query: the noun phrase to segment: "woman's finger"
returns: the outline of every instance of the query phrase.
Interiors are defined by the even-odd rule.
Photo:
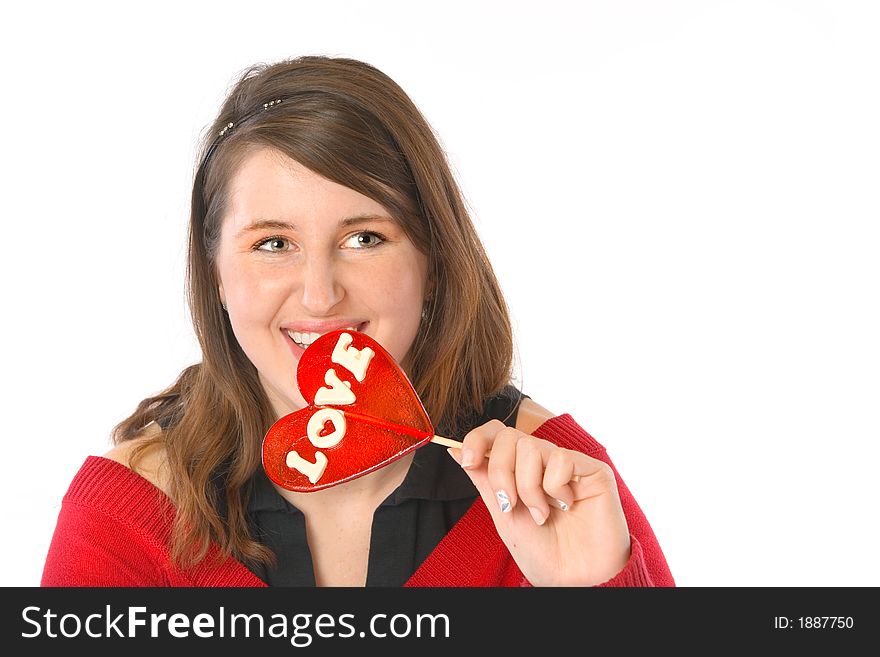
[[[520,499],[527,507],[533,518],[539,526],[545,523],[550,511],[543,485],[544,471],[544,457],[541,447],[535,438],[524,436],[516,444],[516,459],[515,474],[517,493]]]
[[[618,492],[616,479],[612,468],[604,462],[579,453],[574,452],[574,472],[579,477],[577,481],[570,482],[569,486],[573,493],[574,502],[613,492],[616,497]]]
[[[506,513],[511,511],[516,507],[519,497],[517,493],[517,484],[515,476],[515,471],[517,463],[517,443],[523,434],[515,429],[505,426],[496,433],[487,463],[488,482],[494,493],[499,509]]]
[[[463,468],[467,469],[481,466],[491,450],[495,435],[506,426],[500,421],[494,419],[473,429],[462,439],[461,456],[461,464]]]
[[[575,495],[571,485],[574,477],[576,467],[575,462],[577,453],[563,449],[556,449],[549,454],[543,476],[542,486],[545,492],[557,502],[556,506],[565,512],[574,503]]]

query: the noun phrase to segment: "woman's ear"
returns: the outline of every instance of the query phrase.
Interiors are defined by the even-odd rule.
[[[222,306],[224,310],[227,310],[225,295],[224,290],[222,284],[219,284],[218,287],[219,298]]]

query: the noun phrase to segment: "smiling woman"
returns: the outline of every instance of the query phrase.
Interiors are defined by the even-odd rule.
[[[88,457],[66,495],[43,573],[43,585],[153,586],[366,585],[374,586],[673,585],[673,580],[651,527],[598,442],[566,415],[556,416],[511,385],[512,333],[505,301],[443,153],[429,125],[399,86],[373,66],[347,58],[304,57],[249,69],[236,83],[208,134],[193,184],[187,270],[191,313],[203,357],[166,390],[144,400],[114,431],[116,447],[103,457]],[[261,441],[277,420],[310,404],[294,374],[306,349],[323,335],[342,328],[374,339],[405,372],[438,432],[462,440],[461,450],[426,444],[387,465],[322,490],[298,493],[271,482],[261,466]],[[335,370],[331,382],[337,393],[355,382]]]
[[[292,375],[304,348],[320,335],[343,327],[364,331],[376,339],[405,367],[420,325],[427,292],[427,256],[416,248],[401,225],[392,220],[380,203],[317,174],[275,149],[266,148],[252,151],[236,170],[215,259],[219,293],[240,347],[254,366],[278,418],[306,405]],[[268,217],[287,217],[286,221],[264,219]]]

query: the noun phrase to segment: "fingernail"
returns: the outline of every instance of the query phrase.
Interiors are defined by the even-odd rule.
[[[469,468],[475,465],[475,455],[472,449],[468,448],[463,448],[461,456],[461,464],[463,468]]]
[[[454,448],[447,448],[447,452],[453,460],[460,464],[460,461],[458,457],[455,453],[453,449]]]
[[[510,499],[507,493],[503,490],[496,491],[496,497],[498,501],[499,505],[501,511],[505,513],[511,511],[511,506]]]
[[[546,519],[546,515],[542,511],[537,508],[533,507],[528,507],[531,514],[534,520],[538,525],[542,525]]]

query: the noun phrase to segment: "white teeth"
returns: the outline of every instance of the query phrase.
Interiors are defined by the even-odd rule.
[[[308,346],[320,337],[320,334],[313,332],[304,332],[288,331],[288,333],[293,340],[297,343],[304,346]]]
[[[315,332],[300,332],[287,330],[287,333],[290,338],[301,347],[306,347],[310,345],[322,335]],[[357,331],[356,327],[346,327],[346,330],[353,331]]]

